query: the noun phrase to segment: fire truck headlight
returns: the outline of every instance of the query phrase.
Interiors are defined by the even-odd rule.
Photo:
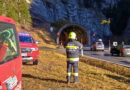
[[[37,48],[32,48],[31,47],[32,51],[37,51],[39,49]]]

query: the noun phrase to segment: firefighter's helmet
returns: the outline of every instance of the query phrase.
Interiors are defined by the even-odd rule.
[[[76,39],[76,33],[74,32],[70,32],[69,35],[69,39]]]

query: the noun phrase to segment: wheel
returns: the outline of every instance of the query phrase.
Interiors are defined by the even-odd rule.
[[[38,65],[38,60],[34,60],[36,61],[33,61],[33,65]]]
[[[111,56],[113,56],[113,53],[111,53]]]
[[[26,64],[26,62],[23,62],[21,63]]]
[[[119,53],[119,56],[122,57],[123,57],[123,53]]]

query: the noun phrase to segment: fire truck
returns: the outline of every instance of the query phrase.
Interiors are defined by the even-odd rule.
[[[18,35],[19,35],[19,39],[21,50],[22,61],[24,64],[28,62],[33,62],[33,65],[37,65],[38,63],[39,51],[39,47],[37,46],[38,42],[39,41],[35,41],[33,37],[32,37],[30,33],[26,32],[19,32]]]
[[[21,90],[21,75],[22,63],[22,59],[20,51],[19,42],[17,34],[15,25],[15,21],[11,18],[3,16],[0,16],[0,90]]]

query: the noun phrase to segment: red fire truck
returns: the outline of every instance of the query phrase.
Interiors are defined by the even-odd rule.
[[[0,90],[21,90],[21,76],[22,62],[22,58],[20,52],[19,42],[17,34],[14,20],[8,17],[2,16],[0,16]]]
[[[33,65],[37,65],[38,63],[39,51],[39,47],[37,46],[38,42],[33,39],[33,38],[29,33],[25,32],[19,32],[18,36],[19,34],[19,38],[21,50],[22,62],[24,63],[29,62],[33,62]]]

